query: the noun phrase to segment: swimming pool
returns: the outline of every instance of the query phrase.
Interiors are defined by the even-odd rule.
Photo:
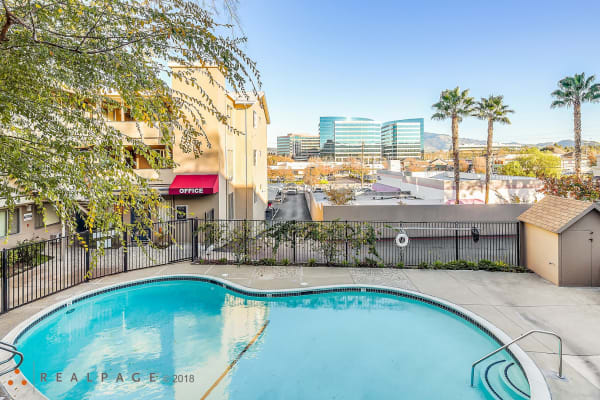
[[[539,372],[525,354],[516,347],[511,353],[501,352],[477,367],[475,388],[470,387],[470,371],[472,362],[497,348],[503,334],[468,312],[437,299],[415,293],[380,287],[349,286],[272,292],[254,291],[213,278],[194,276],[172,276],[123,284],[84,295],[41,313],[13,332],[15,343],[25,356],[22,373],[42,394],[51,399],[372,399],[402,398],[409,399],[541,399],[539,387],[530,387],[527,377]]]

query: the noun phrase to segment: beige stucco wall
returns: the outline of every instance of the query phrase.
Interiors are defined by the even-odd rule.
[[[224,76],[215,68],[196,68],[194,76],[200,86],[212,100],[216,108],[224,115],[230,115],[229,123],[239,131],[247,134],[237,134],[218,121],[216,117],[207,112],[204,116],[205,122],[202,128],[206,134],[210,147],[205,146],[201,155],[197,158],[191,153],[184,152],[179,146],[181,135],[175,132],[176,139],[173,154],[174,161],[179,165],[172,171],[176,174],[219,174],[219,192],[217,196],[216,218],[227,219],[227,194],[234,193],[234,219],[263,219],[267,203],[267,126],[269,122],[266,110],[261,102],[243,99],[238,102],[222,89],[226,84]],[[174,79],[173,88],[199,98],[202,96],[200,90]],[[206,72],[211,74],[217,85],[210,84],[210,79]]]
[[[35,228],[35,224],[34,219],[26,221],[24,219],[24,213],[33,213],[34,211],[33,204],[29,210],[27,205],[15,207],[19,210],[19,232],[16,234],[12,234],[5,237],[0,237],[0,249],[15,247],[20,242],[24,240],[29,240],[33,239],[38,240],[46,240],[51,238],[51,237],[62,233],[62,224],[60,223],[53,224],[45,227]]]
[[[559,235],[555,233],[547,231],[531,224],[524,223],[522,232],[524,248],[522,262],[527,267],[539,275],[555,284],[559,285],[559,272],[560,244]]]

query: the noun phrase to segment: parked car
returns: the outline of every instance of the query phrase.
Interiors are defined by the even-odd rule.
[[[323,189],[321,187],[318,187],[314,188],[314,193],[323,193]]]
[[[288,187],[286,191],[286,194],[291,194],[296,195],[297,193],[298,192],[296,187]]]

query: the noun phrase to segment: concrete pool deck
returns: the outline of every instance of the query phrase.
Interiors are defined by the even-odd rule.
[[[93,280],[16,309],[0,316],[0,338],[4,336],[17,325],[39,311],[57,302],[87,291],[118,283],[148,277],[177,274],[198,274],[218,277],[239,285],[259,289],[283,289],[340,284],[373,284],[412,290],[437,297],[459,305],[483,317],[513,338],[531,329],[552,330],[563,337],[564,371],[565,379],[561,380],[555,376],[558,367],[557,344],[552,337],[534,336],[521,341],[520,345],[540,367],[552,392],[553,399],[600,399],[600,341],[597,336],[600,331],[600,288],[559,288],[533,274],[520,274],[478,271],[456,271],[396,269],[274,266],[193,265],[187,262],[122,273]]]

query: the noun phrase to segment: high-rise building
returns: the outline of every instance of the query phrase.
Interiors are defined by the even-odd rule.
[[[368,118],[326,117],[321,117],[319,124],[319,133],[321,153],[321,158],[331,159],[337,161],[342,161],[352,158],[359,158],[364,157],[365,160],[379,160],[381,157],[381,123]]]
[[[277,137],[277,155],[290,157],[296,160],[306,160],[311,157],[318,157],[320,145],[319,136],[303,134],[290,134]]]
[[[416,118],[412,119],[407,119],[391,121],[383,123],[381,129],[381,144],[383,157],[389,160],[397,160],[407,158],[421,158],[424,150],[424,122],[423,118]]]

